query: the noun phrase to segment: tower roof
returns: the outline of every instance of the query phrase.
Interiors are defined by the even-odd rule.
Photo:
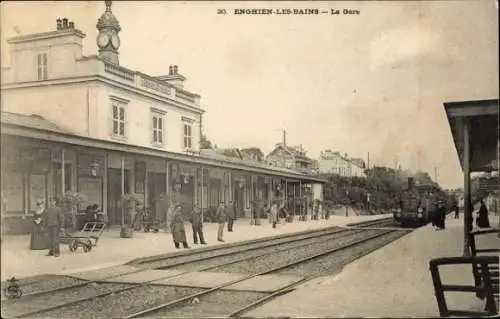
[[[98,20],[96,27],[99,31],[100,30],[104,28],[112,28],[120,32],[121,28],[118,21],[114,15],[111,10],[112,1],[108,0],[106,1],[105,2],[106,6],[106,10],[105,11]]]

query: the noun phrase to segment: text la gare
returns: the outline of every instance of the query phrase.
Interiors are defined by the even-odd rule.
[[[336,9],[331,9],[331,15],[341,15],[339,14],[348,15],[359,15],[360,13],[360,11],[359,10],[345,9],[341,10],[343,11]]]

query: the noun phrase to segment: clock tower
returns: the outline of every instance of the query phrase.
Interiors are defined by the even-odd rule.
[[[99,57],[107,62],[119,65],[118,51],[120,44],[120,39],[118,33],[122,30],[117,19],[113,14],[111,10],[112,1],[105,1],[106,9],[99,19],[96,26],[99,32],[97,36],[97,42]]]

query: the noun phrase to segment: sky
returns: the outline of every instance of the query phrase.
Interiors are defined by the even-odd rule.
[[[209,139],[219,147],[259,147],[267,154],[281,139],[286,129],[288,145],[303,145],[310,157],[317,158],[321,150],[328,149],[367,159],[369,153],[370,165],[380,165],[426,171],[446,188],[460,187],[464,181],[443,106],[443,102],[498,98],[498,11],[494,0],[464,1],[318,2],[223,2],[113,1],[112,10],[121,25],[120,65],[152,75],[168,74],[168,65],[175,64],[187,79],[185,88],[201,95],[202,108],[206,110],[203,120],[204,131]],[[87,35],[84,44],[84,55],[97,54],[96,37],[96,21],[105,10],[104,1],[88,1],[74,2],[56,1],[10,2],[1,3],[2,67],[10,63],[5,39],[16,35],[55,30],[56,18],[66,17]],[[309,8],[322,10],[343,9],[359,10],[360,15],[234,15],[235,9]],[[218,9],[225,9],[227,14],[217,14]]]

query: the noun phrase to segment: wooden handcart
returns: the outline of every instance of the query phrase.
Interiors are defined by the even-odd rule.
[[[98,241],[106,227],[106,224],[102,222],[86,222],[80,231],[71,234],[67,233],[59,237],[60,243],[67,244],[71,252],[77,251],[78,247],[82,247],[84,252],[90,252],[93,247],[97,246]]]

